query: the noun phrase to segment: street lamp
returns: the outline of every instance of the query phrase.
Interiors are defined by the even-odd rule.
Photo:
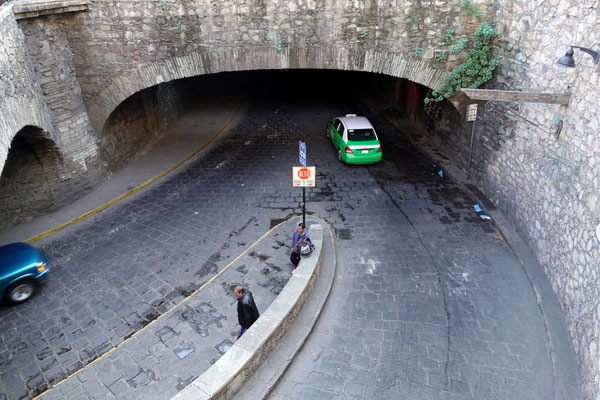
[[[595,51],[589,48],[582,47],[576,46],[571,45],[569,50],[567,50],[566,54],[557,61],[556,64],[566,67],[571,68],[575,68],[575,61],[573,57],[574,53],[573,48],[576,48],[590,55],[594,59],[594,64],[598,64],[600,57],[600,51]]]

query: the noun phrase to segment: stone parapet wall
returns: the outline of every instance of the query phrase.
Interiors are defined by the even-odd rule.
[[[451,5],[422,0],[385,2],[310,1],[298,4],[293,2],[222,1],[168,0],[154,2],[140,1],[104,1],[90,3],[85,23],[73,26],[69,40],[73,50],[77,72],[93,126],[99,132],[117,105],[133,93],[153,85],[175,79],[217,72],[262,69],[318,68],[376,72],[409,79],[432,88],[438,87],[450,64],[439,63],[434,58],[435,50],[449,48],[444,43],[444,33],[453,28],[457,35],[473,30],[476,22],[467,20],[459,2]],[[483,16],[493,9],[478,1]],[[413,55],[417,46],[425,52],[420,58]]]

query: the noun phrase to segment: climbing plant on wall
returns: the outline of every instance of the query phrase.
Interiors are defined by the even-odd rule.
[[[491,79],[493,72],[499,63],[492,48],[492,44],[494,40],[498,35],[494,21],[481,23],[476,31],[471,34],[469,38],[461,38],[450,49],[450,54],[456,54],[468,47],[468,43],[472,44],[466,55],[465,61],[454,69],[449,75],[444,78],[441,88],[433,92],[431,97],[425,98],[424,103],[439,102],[446,98],[450,98],[462,88],[476,88]],[[479,15],[476,8],[468,2],[468,17]],[[448,43],[449,37],[448,32],[446,35],[446,42]]]

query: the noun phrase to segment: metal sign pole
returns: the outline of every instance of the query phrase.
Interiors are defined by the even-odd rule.
[[[467,179],[470,179],[471,164],[472,160],[473,143],[474,139],[475,125],[477,117],[477,112],[478,104],[470,104],[467,108],[467,121],[472,121],[472,129],[470,141],[469,151],[469,155],[467,171]]]
[[[469,152],[469,156],[467,172],[467,179],[470,179],[470,175],[472,156],[473,144],[475,128],[475,121],[473,121],[472,126],[472,130],[471,134]]]
[[[306,201],[306,197],[305,192],[306,194],[306,190],[303,186],[302,190],[303,192],[303,219],[302,219],[304,226],[306,226],[305,217],[306,209],[305,205]]]
[[[299,141],[299,163],[304,167],[306,167],[306,158],[307,152],[305,143],[301,141]],[[302,206],[303,218],[302,220],[305,227],[305,223],[306,197],[306,191],[305,187],[302,188],[303,194],[303,201]]]

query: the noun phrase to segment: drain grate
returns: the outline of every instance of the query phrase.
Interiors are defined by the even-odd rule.
[[[279,224],[285,221],[285,219],[271,219],[270,226],[270,228],[273,228]]]
[[[349,229],[336,229],[336,236],[341,240],[350,240],[351,238],[351,230]]]
[[[483,224],[482,225],[483,231],[486,233],[496,233],[496,231],[494,227],[491,223],[487,222]]]

